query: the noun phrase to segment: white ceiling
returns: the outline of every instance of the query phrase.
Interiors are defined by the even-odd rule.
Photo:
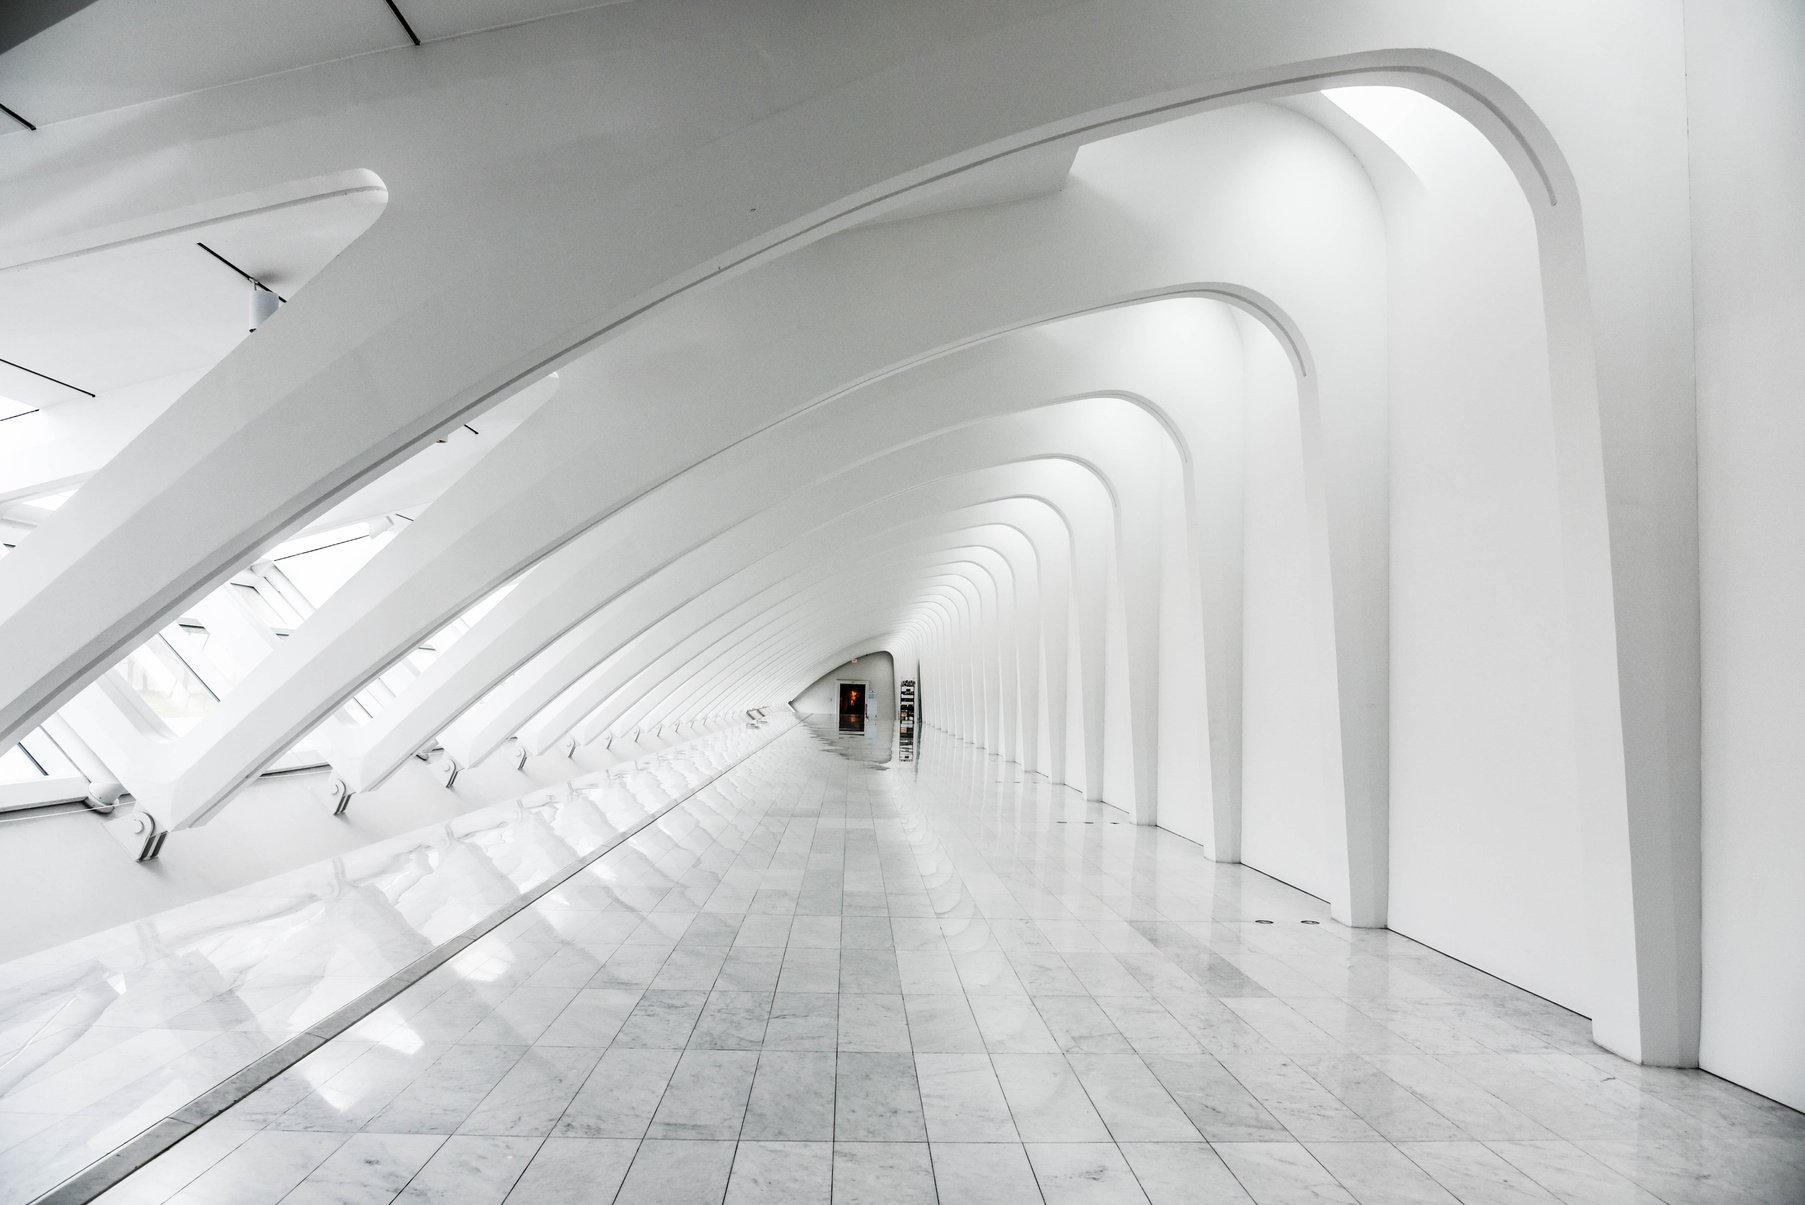
[[[586,9],[611,6],[628,0],[477,0],[397,0],[398,4],[419,37],[424,41],[462,35]]]
[[[0,102],[38,126],[355,55],[409,46],[407,36],[383,0],[97,0],[80,11],[0,55]],[[579,0],[395,0],[420,38],[430,41],[604,5]],[[0,116],[0,135],[10,122]]]
[[[299,530],[313,533],[388,514],[407,513],[410,517],[429,503],[554,395],[561,382],[555,373],[524,388],[498,404],[471,416],[446,432],[441,442],[431,443],[363,487],[351,496]]]
[[[0,358],[94,394],[218,362],[247,334],[249,284],[196,245],[200,241],[289,298],[375,220],[380,208],[366,192],[327,197],[223,220],[208,225],[0,272]],[[32,395],[27,380],[10,373],[0,385],[0,393],[40,405],[80,399],[57,390]]]
[[[911,191],[907,198],[856,225],[873,225],[982,206],[1002,204],[1058,193],[1065,187],[1080,144],[1073,141],[1051,143],[1005,156],[952,175],[946,179]]]

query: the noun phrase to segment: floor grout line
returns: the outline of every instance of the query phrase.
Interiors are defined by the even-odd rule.
[[[1368,1015],[1376,1033],[1413,1004],[1412,994],[1372,996],[1365,963],[1391,958],[1382,941],[1327,949],[1314,930],[1253,931],[1247,919],[1269,902],[1251,871],[1244,878],[1255,890],[1246,912],[1222,886],[1193,887],[1183,868],[1164,878],[1146,874],[1156,867],[1140,856],[1146,841],[1127,842],[1103,829],[1076,830],[1096,835],[1087,840],[1047,827],[1047,799],[960,778],[898,793],[878,788],[878,776],[829,762],[824,774],[816,763],[770,780],[731,779],[692,825],[677,825],[638,877],[622,877],[617,890],[645,903],[628,905],[652,937],[665,932],[664,915],[684,922],[684,929],[657,956],[655,969],[621,976],[622,985],[644,976],[638,998],[659,990],[699,993],[701,1000],[666,1079],[630,1154],[619,1148],[626,1161],[615,1196],[622,1205],[646,1195],[647,1183],[628,1184],[685,1057],[715,1050],[696,1041],[734,1040],[732,1027],[704,1032],[701,1024],[715,995],[742,989],[722,986],[745,925],[757,921],[756,939],[782,938],[781,946],[745,946],[775,952],[769,991],[754,993],[766,1000],[766,1041],[789,955],[808,952],[801,965],[814,977],[826,963],[828,930],[835,930],[832,1042],[826,1042],[831,1078],[825,1093],[831,1121],[826,1139],[750,1138],[753,1100],[769,1049],[760,1041],[737,1115],[728,1096],[702,1092],[684,1104],[686,1115],[710,1129],[660,1138],[661,1151],[646,1169],[659,1175],[658,1187],[682,1188],[687,1167],[691,1187],[704,1175],[710,1192],[725,1169],[721,1190],[738,1196],[748,1188],[772,1190],[761,1172],[806,1173],[808,1191],[816,1187],[819,1154],[774,1150],[744,1161],[748,1184],[737,1188],[745,1142],[826,1146],[826,1193],[834,1192],[841,1145],[868,1143],[864,1156],[850,1160],[851,1192],[894,1191],[897,1200],[911,1189],[954,1195],[973,1176],[1006,1176],[1021,1200],[1061,1200],[1077,1179],[1101,1179],[1131,1198],[1138,1190],[1158,1203],[1192,1199],[1167,1193],[1204,1190],[1181,1175],[1202,1176],[1230,1195],[1306,1190],[1312,1184],[1333,1195],[1339,1187],[1367,1202],[1394,1199],[1375,1186],[1382,1175],[1463,1196],[1469,1179],[1495,1164],[1494,1181],[1534,1185],[1553,1168],[1550,1193],[1574,1174],[1534,1154],[1533,1144],[1505,1145],[1525,1164],[1512,1168],[1512,1159],[1473,1138],[1449,1116],[1461,1140],[1407,1142],[1336,1139],[1305,1142],[1298,1135],[1315,1132],[1334,1133],[1344,1112],[1379,1132],[1373,1119],[1388,1117],[1388,1096],[1375,1096],[1362,1080],[1337,1078],[1334,1064],[1306,1067],[1323,1036],[1333,1044],[1320,1053],[1362,1057],[1378,1047],[1363,1045],[1364,1029],[1349,1026],[1354,1014]],[[975,1135],[956,1120],[968,1106],[989,1117],[990,1100],[979,1083],[971,1093],[959,1090],[966,1052],[943,1060],[949,1079],[937,1081],[938,1116],[955,1119],[938,1140],[929,1123],[922,1059],[936,1066],[941,1044],[916,1031],[908,1000],[922,996],[947,996],[963,1003],[991,1079],[1007,1112],[1014,1138],[964,1142]],[[922,1137],[840,1138],[838,1109],[841,1067],[848,1052],[889,1064],[882,1078],[894,1089],[906,1062],[922,1127]],[[1094,1135],[1079,1142],[1028,1142],[995,1060],[1008,1050],[1040,1051],[1050,1038],[1053,1047],[1043,1071],[1062,1066],[1061,1088],[1083,1130],[1069,1130],[1064,1106],[1045,1117],[1061,1128],[1037,1131],[1063,1137]],[[1542,1122],[1536,1089],[1566,1088],[1583,1067],[1543,1075],[1547,1083],[1460,1076],[1461,1060],[1428,1048],[1424,1058],[1475,1091]],[[891,1023],[876,1024],[877,1040],[851,1039],[856,1046],[889,1048],[874,1052],[845,1050],[844,1006],[869,995],[873,1004],[890,997],[878,951],[887,953],[896,975],[895,987],[908,1054],[895,1051]],[[1323,1013],[1278,989],[1266,990],[1258,973],[1243,970],[1231,953],[1263,960],[1250,966],[1291,969],[1309,979],[1315,969],[1328,989],[1348,980],[1348,990],[1307,995],[1303,999],[1331,1001],[1349,1010],[1346,1020],[1332,1024]],[[540,1152],[550,1151],[559,1124],[590,1082],[588,1076],[568,1095],[546,1134],[524,1134],[532,1153],[511,1152],[520,1162],[514,1192],[530,1173]],[[1501,1004],[1498,1011],[1475,1016],[1479,1037],[1511,1024],[1523,1035],[1565,1033],[1529,1017],[1515,1022]],[[877,1133],[902,1133],[890,1120],[907,1115],[907,1096],[876,1085],[871,1099],[879,1102]],[[537,946],[550,919],[563,928],[561,908],[580,913],[591,904],[573,897],[532,918],[537,928],[519,930],[522,949]],[[1211,1140],[1214,1100],[1240,1110],[1243,1099],[1273,1126],[1270,1136],[1247,1115],[1222,1114],[1233,1140]],[[723,949],[715,933],[696,933],[697,924],[708,919],[711,900],[724,916],[739,910],[738,925]],[[1623,1191],[1639,1181],[1574,1144],[1570,1152],[1590,1159],[1595,1174]],[[1460,980],[1427,976],[1445,1000],[1480,1009],[1487,997],[1461,991]],[[689,959],[672,974],[681,987],[660,990],[651,986],[690,940],[707,958]],[[1097,1106],[1097,1095],[1071,1062],[1082,1055],[1111,1108],[1111,1121]],[[1393,1081],[1374,1063],[1383,1085],[1437,1113],[1436,1107],[1401,1080]],[[905,981],[897,925],[908,920],[910,950],[920,952]],[[890,936],[889,947],[845,944],[876,939],[866,918],[881,915]],[[978,1026],[973,1001],[988,997],[996,1042]],[[1091,1013],[1069,1011],[1052,999],[1069,993],[1089,1004]],[[1429,969],[1406,957],[1390,964],[1406,978]],[[695,989],[696,971],[720,953],[705,989]],[[1181,1061],[1193,1059],[1214,1069],[1196,1081]],[[691,1139],[710,1144],[691,1155],[672,1143]],[[1048,1009],[1066,1018],[1067,1037],[1055,1033]],[[598,1049],[590,1077],[598,1074],[613,1038]],[[954,1028],[946,1045],[964,1048],[970,1037]],[[734,1132],[730,1149],[707,1136],[728,1129]],[[1583,1107],[1596,1108],[1601,1099],[1574,1089]],[[1241,869],[1223,869],[1223,883],[1244,881]],[[1020,1166],[1001,1157],[1004,1147],[1020,1152]],[[1031,1093],[1023,1107],[1036,1111],[1046,1107]],[[502,1002],[479,992],[493,1016]],[[1189,1126],[1172,1126],[1169,1109],[1184,1117]],[[615,941],[597,965],[627,946]],[[1320,1100],[1324,1113],[1325,1130],[1312,1116]],[[1538,1062],[1522,1067],[1523,1075],[1547,1070]],[[561,948],[581,946],[579,929]],[[847,957],[855,952],[856,971],[849,980]],[[1383,1153],[1386,1158],[1364,1162],[1354,1156]],[[776,1133],[801,1132],[779,1120]],[[1257,1008],[1230,1007],[1243,1000],[1261,1002]],[[1280,1122],[1270,1109],[1282,1108],[1290,1121]],[[1646,1092],[1639,1100],[1669,1106]],[[893,1113],[881,1104],[885,1097],[897,1103]],[[1076,1116],[1080,1100],[1091,1120]],[[1390,1006],[1373,1007],[1374,999],[1390,999]],[[794,945],[802,923],[805,945]],[[1488,1052],[1487,1057],[1505,1061],[1505,1053]],[[810,1087],[811,1105],[822,1089]],[[1440,1100],[1439,1081],[1428,1085]],[[660,1033],[659,1043],[680,1040]],[[847,930],[857,917],[857,937]],[[1397,1123],[1414,1124],[1415,1113]]]

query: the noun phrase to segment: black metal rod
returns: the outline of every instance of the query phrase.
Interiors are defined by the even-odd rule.
[[[308,555],[320,551],[349,544],[369,537],[362,535],[350,537],[291,553],[286,553],[279,557],[271,557],[272,561]]]
[[[39,128],[19,114],[3,104],[0,104],[0,112],[4,112],[6,116],[10,117],[28,130],[35,131]]]
[[[387,6],[400,24],[414,46],[421,46],[421,40],[415,33],[411,25],[398,7],[394,0],[386,0]]]
[[[73,390],[91,398],[96,397],[95,393],[81,388],[59,379],[26,367],[6,359],[0,358],[0,364],[4,364],[29,374]]]
[[[197,246],[255,287],[264,289],[275,294],[281,302],[286,303],[286,299],[262,282],[202,242],[196,242]]]

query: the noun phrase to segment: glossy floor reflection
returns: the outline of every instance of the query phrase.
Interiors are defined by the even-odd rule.
[[[1210,864],[1192,843],[1144,828],[930,731],[913,763],[887,759],[882,733],[858,740],[811,727],[790,732],[120,1185],[106,1202],[712,1202],[749,1203],[1288,1202],[1772,1202],[1805,1200],[1805,1117],[1702,1073],[1637,1068],[1593,1047],[1585,1020],[1394,934],[1329,923],[1321,903],[1246,868]],[[122,1089],[94,1082],[88,1107],[105,1111]]]
[[[351,855],[270,879],[0,966],[0,1202],[25,1201],[55,1186],[266,1055],[329,1021],[334,1013],[529,892],[739,760],[773,734],[741,725],[512,802],[479,809],[450,822],[372,845]],[[673,814],[666,822],[682,828],[693,822]],[[165,855],[180,857],[179,841]]]

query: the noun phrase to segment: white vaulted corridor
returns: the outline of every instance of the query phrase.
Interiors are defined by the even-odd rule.
[[[116,1086],[101,1101],[131,1102],[144,1079],[207,1084],[205,1062],[260,1034],[295,1033],[308,1052],[277,1074],[253,1076],[228,1106],[101,1199],[134,1201],[885,1202],[1363,1202],[1496,1200],[1794,1201],[1805,1181],[1794,1155],[1805,1125],[1795,1112],[1701,1073],[1633,1067],[1596,1047],[1581,1016],[1389,931],[1335,926],[1320,900],[1043,781],[1003,773],[985,751],[930,730],[903,761],[887,722],[852,736],[822,719],[719,740],[590,780],[449,842],[449,854],[423,875],[401,842],[371,853],[334,892],[309,875],[284,876],[256,898],[185,911],[140,929],[133,957],[169,1019],[111,1050]],[[39,1109],[101,1087],[74,1052],[98,1049],[105,1022],[65,1037],[66,1049],[12,1099]],[[533,900],[424,969],[411,959],[465,920],[452,903],[489,908],[523,888]],[[611,825],[632,825],[676,791],[688,799],[565,878],[534,879]],[[301,1028],[329,988],[406,963],[364,1006]],[[22,1184],[64,1153],[53,1144],[12,1153],[2,1166]],[[299,994],[284,975],[303,963],[323,973]],[[120,960],[125,943],[88,943],[85,958]]]
[[[322,4],[25,0],[0,26],[0,1197],[25,1201],[1046,1200],[1800,1201],[1805,1191],[1805,889],[1797,727],[1805,721],[1805,421],[1792,403],[1805,298],[1805,15],[1785,0],[1604,0],[1569,11],[1490,3],[1132,0],[852,3],[824,11],[767,1],[337,0]]]

